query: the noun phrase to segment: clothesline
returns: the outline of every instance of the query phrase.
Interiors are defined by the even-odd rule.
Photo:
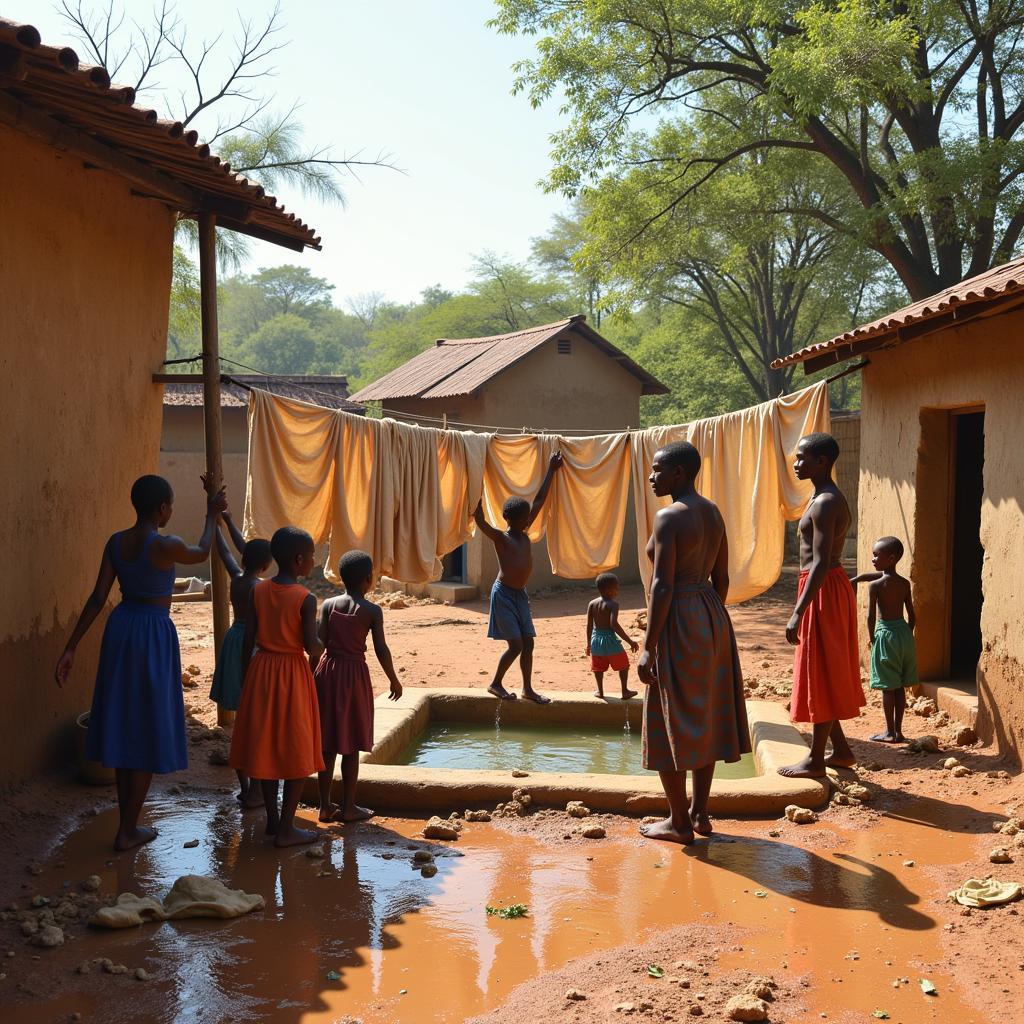
[[[268,536],[280,525],[291,524],[307,529],[318,544],[329,542],[328,576],[342,551],[357,547],[371,552],[377,571],[410,583],[438,578],[441,557],[475,534],[472,512],[481,498],[488,520],[500,524],[502,504],[510,495],[533,499],[552,453],[560,450],[565,464],[555,478],[549,499],[529,532],[535,542],[545,535],[553,573],[568,579],[585,579],[619,565],[630,481],[636,513],[639,567],[646,585],[650,574],[644,547],[656,513],[668,500],[655,498],[647,483],[654,452],[674,440],[690,440],[705,459],[697,484],[700,492],[718,504],[726,521],[730,544],[731,601],[742,601],[761,593],[777,580],[782,564],[785,520],[798,517],[809,495],[808,485],[794,476],[790,457],[801,435],[829,429],[828,387],[825,383],[743,410],[691,423],[578,437],[549,433],[512,436],[436,428],[352,415],[255,390],[250,393],[248,474],[245,521],[246,536]]]

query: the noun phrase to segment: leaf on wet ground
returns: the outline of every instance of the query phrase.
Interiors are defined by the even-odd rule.
[[[498,907],[486,906],[486,912],[488,916],[496,916],[503,919],[518,918],[524,917],[528,915],[528,907],[523,904],[510,904],[509,906],[500,908]]]
[[[926,995],[933,996],[938,996],[938,991],[934,985],[930,980],[922,978],[919,981],[922,992]]]
[[[647,968],[648,975],[654,978],[662,978],[665,973],[664,969],[660,966],[655,964],[649,964]]]
[[[876,1009],[872,1014],[873,1017],[878,1019],[885,1020],[889,1019],[890,1015],[884,1010]]]

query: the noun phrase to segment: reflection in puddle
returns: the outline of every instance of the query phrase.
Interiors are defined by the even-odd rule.
[[[938,928],[913,885],[927,885],[926,873],[902,870],[900,856],[877,852],[909,846],[915,827],[895,822],[833,840],[834,849],[806,849],[764,838],[764,823],[749,823],[739,832],[685,852],[639,840],[630,824],[614,829],[610,839],[588,845],[544,843],[488,825],[470,825],[456,845],[409,840],[421,823],[388,819],[333,835],[325,860],[310,859],[301,851],[277,852],[263,841],[261,815],[247,816],[240,830],[237,807],[188,799],[155,802],[150,813],[161,834],[156,842],[100,871],[104,889],[162,896],[182,873],[211,874],[233,887],[265,895],[267,910],[233,921],[181,921],[119,932],[88,932],[52,955],[49,970],[99,955],[152,971],[155,981],[127,991],[112,979],[87,976],[74,1009],[96,1009],[105,1022],[258,1020],[315,1024],[357,1017],[366,1022],[459,1022],[502,1003],[514,987],[579,956],[637,941],[646,931],[709,919],[754,929],[741,954],[723,953],[723,963],[747,968],[788,958],[790,971],[814,977],[814,1017],[847,1009],[870,1014],[879,986],[878,964],[890,960],[892,976],[915,973],[914,963],[938,955]],[[959,1002],[952,979],[932,976],[944,995],[922,1009],[920,992],[894,991],[886,997],[893,1020],[974,1022],[979,1019]],[[85,877],[105,861],[112,817],[106,813],[73,834],[60,853],[73,877]],[[70,1005],[64,995],[45,1005],[15,1007],[9,1024],[52,1019]],[[434,851],[439,873],[426,879],[411,864],[411,846]],[[530,917],[505,921],[485,915],[486,905],[527,903]],[[971,837],[948,835],[943,855],[951,861],[965,857]],[[844,959],[852,948],[872,951],[859,961]],[[200,846],[185,850],[182,843],[198,838]]]

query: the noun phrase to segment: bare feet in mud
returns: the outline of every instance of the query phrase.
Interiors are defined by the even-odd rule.
[[[340,823],[345,820],[341,813],[341,808],[337,805],[332,803],[320,808],[318,815],[318,821],[325,824],[330,823]]]
[[[157,835],[157,830],[150,827],[139,826],[134,829],[119,831],[115,837],[114,849],[120,853],[138,847],[154,840]]]
[[[694,831],[692,825],[681,829],[677,829],[671,817],[670,817],[659,822],[640,826],[639,832],[646,838],[671,842],[683,845],[692,845],[695,840]]]
[[[691,813],[691,821],[694,833],[706,837],[712,836],[714,830],[710,818],[708,814],[695,814]]]
[[[321,833],[318,831],[293,828],[286,832],[279,832],[275,835],[274,842],[275,847],[282,848],[313,843],[321,837]]]

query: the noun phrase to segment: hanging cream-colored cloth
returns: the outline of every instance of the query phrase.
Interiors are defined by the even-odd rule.
[[[702,468],[696,484],[700,493],[718,505],[726,524],[730,558],[729,604],[747,600],[767,590],[779,577],[784,553],[784,520],[798,518],[811,492],[810,484],[797,480],[792,469],[792,454],[800,437],[813,432],[828,432],[830,425],[827,385],[823,382],[799,392],[740,411],[683,425],[651,428],[632,435],[632,480],[637,511],[639,568],[646,588],[650,585],[651,567],[645,551],[657,510],[669,504],[670,499],[655,497],[647,481],[656,450],[673,441],[689,440],[702,455]]]

